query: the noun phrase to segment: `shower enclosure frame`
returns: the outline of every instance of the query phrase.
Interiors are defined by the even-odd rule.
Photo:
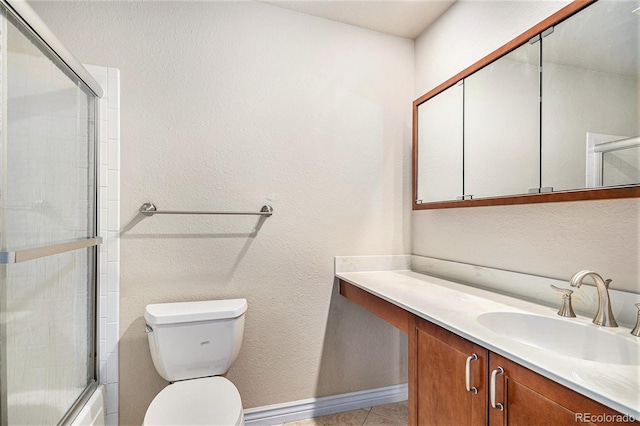
[[[14,263],[95,246],[91,257],[93,268],[89,271],[93,276],[93,285],[87,285],[87,294],[90,301],[88,308],[88,337],[91,343],[90,352],[92,359],[93,380],[89,380],[84,390],[60,420],[58,424],[70,424],[100,383],[100,373],[98,355],[98,286],[100,275],[100,248],[101,239],[98,235],[100,229],[98,188],[100,117],[100,99],[104,94],[103,89],[75,57],[67,50],[25,1],[0,0],[6,12],[23,30],[39,42],[40,48],[44,50],[69,72],[76,76],[92,96],[90,101],[93,105],[93,117],[87,116],[89,133],[94,137],[88,141],[93,144],[93,163],[94,167],[92,181],[86,182],[94,189],[88,200],[94,204],[92,219],[93,238],[21,251],[0,253],[0,263]],[[8,410],[5,406],[7,394],[6,360],[7,358],[6,345],[2,344],[0,350],[0,394],[6,397],[0,399],[0,425],[8,424]],[[7,334],[5,321],[0,321],[0,342],[5,342]],[[6,294],[0,294],[0,312],[6,312]],[[6,60],[1,66],[6,67]],[[3,122],[7,114],[3,114]]]

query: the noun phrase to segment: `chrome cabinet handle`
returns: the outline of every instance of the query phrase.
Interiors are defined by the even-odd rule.
[[[470,384],[470,365],[471,361],[474,361],[478,359],[478,357],[475,353],[467,357],[466,361],[465,374],[465,378],[466,390],[474,394],[477,394],[478,390],[476,387],[471,387]]]
[[[496,403],[496,378],[497,374],[503,374],[505,370],[501,367],[496,368],[498,369],[493,370],[491,374],[490,391],[490,400],[492,408],[497,409],[503,411],[504,407],[502,403]]]

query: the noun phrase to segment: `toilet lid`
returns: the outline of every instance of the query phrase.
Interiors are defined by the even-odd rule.
[[[233,426],[242,424],[243,410],[240,396],[235,386],[228,380],[222,377],[208,377],[176,382],[164,388],[153,400],[147,410],[143,425],[208,425]]]

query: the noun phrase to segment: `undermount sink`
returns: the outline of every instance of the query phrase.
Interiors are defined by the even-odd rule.
[[[604,330],[594,325],[575,322],[570,319],[554,318],[531,314],[512,312],[491,312],[478,316],[479,323],[491,331],[524,344],[541,349],[552,351],[568,357],[610,364],[629,365],[640,365],[640,343],[631,338],[627,338]]]

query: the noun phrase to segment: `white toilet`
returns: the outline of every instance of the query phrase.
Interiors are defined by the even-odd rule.
[[[147,305],[145,311],[146,327],[152,359],[157,372],[171,384],[163,389],[153,400],[146,411],[143,425],[213,425],[228,426],[244,425],[244,416],[240,394],[232,382],[218,375],[226,373],[237,357],[242,343],[244,327],[244,315],[248,306],[245,299],[168,303]]]

